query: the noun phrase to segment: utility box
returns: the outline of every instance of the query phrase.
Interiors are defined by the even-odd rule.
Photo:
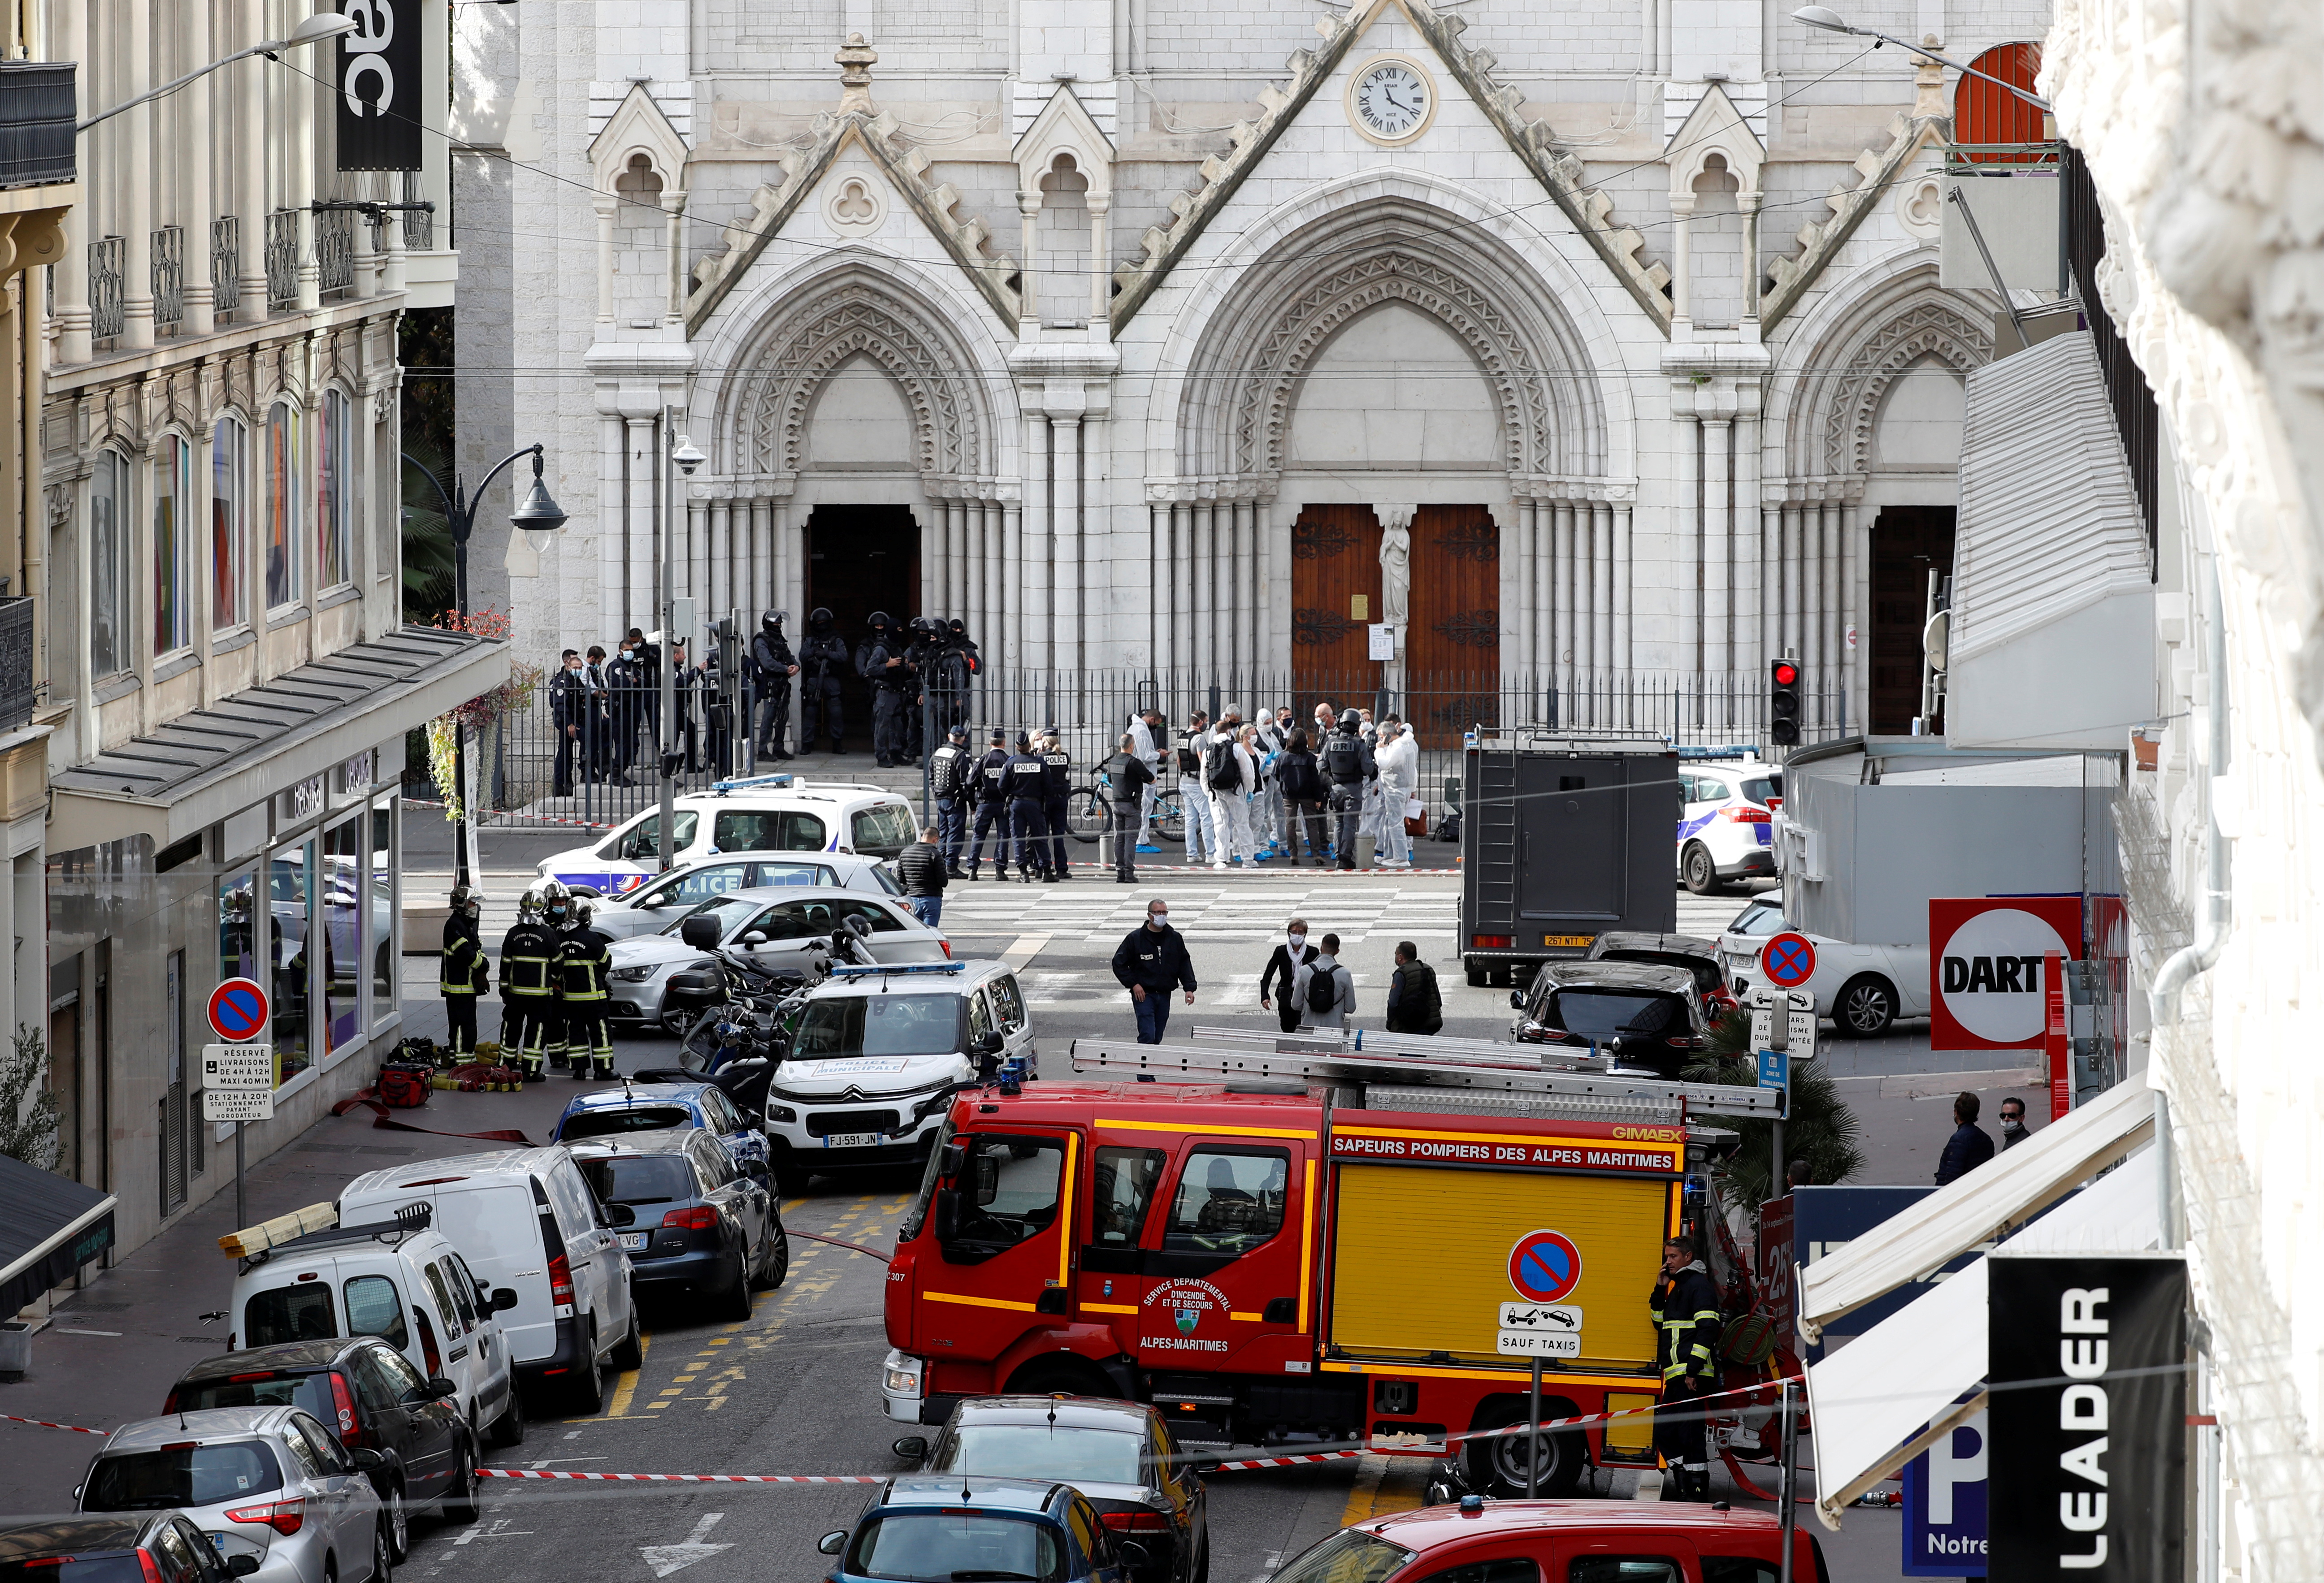
[[[1506,985],[1547,960],[1585,958],[1598,936],[1609,930],[1676,931],[1675,833],[1683,805],[1675,750],[1657,737],[1584,736],[1524,731],[1482,732],[1463,754],[1462,851],[1463,879],[1459,924],[1461,953],[1470,985]]]

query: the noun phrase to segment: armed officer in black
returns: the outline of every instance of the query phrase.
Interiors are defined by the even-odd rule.
[[[830,610],[819,606],[810,613],[807,633],[800,656],[804,697],[800,738],[801,751],[809,750],[819,734],[827,734],[833,754],[842,753],[844,723],[840,692],[843,676],[851,663],[847,647],[837,633]]]
[[[1016,750],[1002,768],[1002,784],[1009,804],[1009,817],[1019,879],[1030,883],[1038,876],[1044,878],[1048,858],[1045,848],[1046,824],[1043,806],[1048,771],[1041,757],[1033,751],[1029,735],[1019,733]]]
[[[757,756],[787,761],[793,756],[786,750],[793,680],[800,670],[783,630],[787,612],[771,609],[763,612],[760,630],[753,637],[750,655],[750,676],[758,701]]]
[[[946,874],[952,878],[967,879],[961,868],[962,850],[965,841],[968,801],[973,796],[975,762],[967,750],[967,728],[954,723],[949,730],[946,741],[930,757],[930,789],[937,808],[940,850]]]
[[[966,878],[972,880],[978,879],[988,833],[995,833],[994,864],[996,879],[1006,879],[1010,833],[1007,798],[1003,787],[1002,772],[1010,757],[1004,746],[1005,732],[997,728],[991,732],[991,747],[975,763],[974,782],[977,804]]]
[[[1056,726],[1046,726],[1039,749],[1044,768],[1043,810],[1049,835],[1048,878],[1056,880],[1069,879],[1066,843],[1072,768],[1071,757],[1063,748]]]

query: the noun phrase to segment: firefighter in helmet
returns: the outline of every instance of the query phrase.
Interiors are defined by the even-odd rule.
[[[473,1058],[477,1045],[477,1008],[479,998],[489,989],[490,967],[478,934],[482,897],[475,887],[463,883],[456,886],[449,895],[450,911],[443,928],[439,989],[447,1011],[448,1047],[457,1059]]]
[[[1681,1499],[1708,1500],[1710,1494],[1707,1425],[1699,1400],[1716,1392],[1719,1385],[1718,1351],[1723,1322],[1719,1292],[1707,1271],[1693,1237],[1681,1234],[1666,1240],[1663,1266],[1648,1302],[1657,1337],[1657,1360],[1662,1380],[1662,1404],[1669,1412],[1655,1414],[1655,1443],[1674,1476],[1676,1493]]]
[[[611,939],[590,926],[595,905],[586,899],[576,899],[570,903],[570,921],[559,931],[556,963],[564,1012],[564,1037],[575,1076],[585,1081],[591,1077],[608,1081],[615,1075],[608,1012]]]
[[[549,964],[558,942],[543,921],[545,885],[528,888],[520,899],[518,922],[504,935],[501,955],[503,1010],[500,1035],[503,1063],[515,1067],[529,1081],[539,1081],[544,1074],[545,1046],[554,1023],[561,1029]]]

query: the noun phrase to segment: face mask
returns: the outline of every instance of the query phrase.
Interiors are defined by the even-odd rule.
[[[2024,1131],[2024,1123],[2022,1118],[2005,1116],[2000,1120],[2001,1130],[2006,1134],[2014,1134]]]
[[[1289,933],[1286,937],[1288,944],[1291,950],[1297,951],[1304,948],[1306,938],[1305,934],[1301,933]]]
[[[1157,929],[1167,925],[1167,913],[1157,912],[1149,914],[1149,925]]]

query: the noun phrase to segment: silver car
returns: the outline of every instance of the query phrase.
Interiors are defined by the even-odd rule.
[[[201,1530],[231,1569],[263,1583],[391,1582],[393,1515],[383,1506],[371,1477],[382,1462],[374,1450],[347,1450],[317,1419],[296,1408],[276,1406],[206,1410],[135,1422],[115,1431],[93,1461],[77,1496],[84,1513],[179,1510]],[[465,1507],[447,1503],[454,1520],[474,1519],[474,1490],[464,1491]],[[244,1575],[237,1557],[253,1557],[258,1564]]]
[[[831,888],[766,887],[733,892],[674,914],[659,932],[612,943],[608,1015],[615,1022],[659,1024],[676,1033],[675,1012],[666,1005],[667,984],[673,974],[711,959],[682,938],[684,924],[706,917],[717,923],[719,946],[773,971],[804,971],[810,950],[859,917],[870,928],[864,941],[875,960],[887,964],[947,961],[951,953],[947,936],[918,921],[900,899]]]
[[[768,887],[809,887],[844,888],[888,897],[902,894],[887,864],[875,857],[845,852],[817,852],[719,857],[690,864],[649,881],[619,898],[598,902],[591,926],[615,941],[659,932],[675,918],[706,902],[736,891]]]

